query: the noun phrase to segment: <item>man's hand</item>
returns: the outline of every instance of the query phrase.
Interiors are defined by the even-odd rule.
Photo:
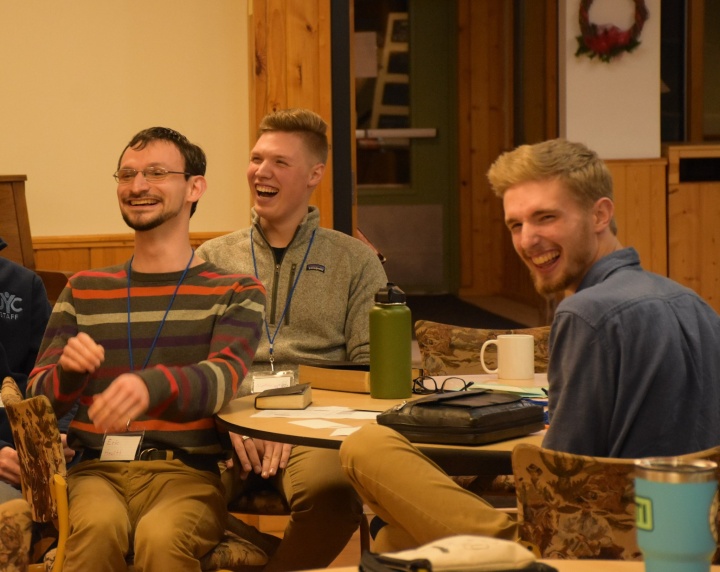
[[[292,445],[263,440],[244,437],[235,433],[230,433],[231,441],[238,456],[241,466],[241,478],[245,478],[252,470],[264,478],[268,478],[275,475],[279,469],[286,469],[292,449]]]
[[[126,373],[117,377],[104,392],[94,395],[93,402],[88,411],[89,416],[95,426],[104,431],[117,432],[126,431],[130,422],[146,412],[149,406],[149,393],[144,381],[136,374]]]
[[[97,370],[104,360],[104,348],[93,340],[88,334],[81,332],[76,336],[69,338],[58,361],[63,370],[80,373],[92,373]]]
[[[20,485],[20,468],[18,456],[16,450],[9,446],[5,446],[0,451],[0,480],[13,485]]]
[[[75,454],[75,450],[69,447],[67,443],[67,435],[63,433],[59,436],[61,436],[61,441],[63,446],[63,450],[66,463],[69,463],[74,458]]]

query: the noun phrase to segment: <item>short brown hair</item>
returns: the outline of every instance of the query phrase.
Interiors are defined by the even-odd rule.
[[[489,169],[487,176],[493,191],[501,199],[509,188],[522,183],[557,179],[566,186],[581,205],[590,208],[601,198],[613,199],[613,185],[611,175],[606,165],[597,154],[582,143],[568,141],[564,139],[553,139],[530,145],[522,145],[511,151],[502,154]],[[610,225],[611,231],[616,234],[616,224],[614,218]]]
[[[277,131],[281,132],[296,133],[301,136],[312,155],[320,162],[324,164],[327,160],[329,148],[327,136],[327,123],[316,113],[307,109],[296,108],[292,109],[278,110],[268,114],[262,119],[258,129],[258,138],[264,133]]]
[[[176,146],[184,160],[185,180],[189,180],[189,177],[198,175],[204,176],[206,171],[207,161],[205,153],[199,146],[192,143],[183,135],[172,129],[164,127],[152,127],[143,130],[137,133],[124,148],[118,160],[118,168],[119,168],[124,154],[128,149],[141,150],[145,148],[149,143],[160,140],[169,142]],[[195,213],[198,203],[194,202],[191,207],[190,218]]]

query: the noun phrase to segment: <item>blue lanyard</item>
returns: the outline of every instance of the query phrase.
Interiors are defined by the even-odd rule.
[[[269,359],[271,367],[271,371],[274,371],[274,359],[273,355],[274,345],[274,341],[282,324],[301,274],[303,270],[312,245],[314,240],[315,235],[317,228],[313,231],[300,268],[297,274],[292,286],[287,295],[285,306],[272,336],[271,337],[267,314],[264,320],[267,338],[270,346],[269,351]],[[258,273],[254,245],[253,234],[254,228],[251,228],[250,234],[251,250],[254,269],[256,279],[260,280]]]
[[[194,256],[194,248],[191,252],[191,256],[176,286],[162,320],[158,328],[144,363],[142,369],[146,369],[170,310],[177,294],[180,286],[185,278],[189,269]],[[132,345],[131,322],[131,303],[130,286],[131,280],[133,255],[130,260],[129,265],[127,279],[127,330],[130,371],[135,371]]]

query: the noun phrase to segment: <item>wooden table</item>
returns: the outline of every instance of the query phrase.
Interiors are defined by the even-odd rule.
[[[252,417],[259,411],[254,408],[254,395],[249,395],[234,400],[227,404],[217,415],[219,422],[231,431],[254,437],[293,444],[325,448],[339,448],[344,437],[331,435],[334,429],[314,429],[291,423],[298,419]],[[512,474],[510,460],[512,449],[519,443],[531,443],[540,446],[542,439],[542,433],[536,433],[522,438],[503,441],[486,445],[470,446],[425,444],[416,443],[419,449],[442,467],[447,473],[455,475],[470,475],[482,473]],[[332,391],[313,389],[313,406],[343,406],[358,410],[381,412],[403,401],[402,399],[373,399],[367,394]],[[336,421],[343,424],[360,427],[376,421],[368,419],[341,419]]]

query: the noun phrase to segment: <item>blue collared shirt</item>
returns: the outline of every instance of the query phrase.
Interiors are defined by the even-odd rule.
[[[623,458],[684,454],[720,445],[720,316],[694,292],[667,278],[642,270],[636,250],[627,247],[602,258],[588,271],[576,293],[562,301],[557,309],[550,336],[549,390],[550,427],[543,443],[548,448],[579,454]]]

